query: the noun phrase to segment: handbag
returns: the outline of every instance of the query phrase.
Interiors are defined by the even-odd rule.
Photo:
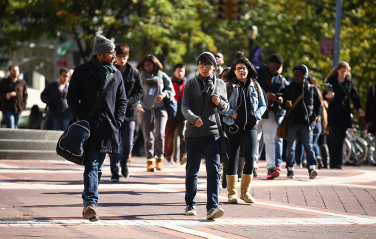
[[[173,97],[169,98],[164,98],[164,103],[167,110],[168,116],[168,118],[175,118],[177,114],[178,107],[178,103],[175,98],[176,97]]]
[[[227,162],[229,159],[229,142],[227,137],[225,133],[222,129],[222,127],[219,116],[217,107],[215,104],[214,109],[216,121],[220,136],[220,162],[223,163]]]
[[[277,137],[287,140],[287,125],[286,121],[287,117],[290,113],[292,110],[302,98],[303,96],[303,94],[301,94],[295,101],[292,106],[288,111],[284,117],[284,118],[279,126],[277,130]]]
[[[56,150],[57,154],[69,161],[79,165],[84,165],[84,154],[85,144],[90,136],[90,125],[88,121],[84,120],[79,121],[74,123],[70,125],[66,131],[61,135],[57,143]],[[92,108],[88,116],[91,117],[97,109],[100,103],[100,102],[107,93],[107,91],[110,85],[114,80],[113,75],[115,74],[111,73],[107,81],[106,80],[106,85],[104,89]]]

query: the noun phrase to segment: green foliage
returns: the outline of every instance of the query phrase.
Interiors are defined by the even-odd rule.
[[[215,20],[215,0],[126,0],[122,1],[108,0],[100,1],[90,0],[5,0],[0,2],[0,47],[11,52],[19,42],[27,41],[43,37],[53,39],[57,38],[62,42],[68,39],[75,39],[83,61],[88,59],[91,54],[93,41],[96,33],[100,33],[109,38],[114,39],[116,43],[125,42],[131,47],[131,60],[138,61],[147,54],[155,54],[163,63],[174,64],[179,62],[194,63],[197,55],[203,51],[222,52],[229,66],[237,51],[243,51],[247,57],[249,50],[249,41],[247,37],[247,29],[253,25],[258,26],[259,34],[253,45],[261,46],[264,63],[272,53],[278,53],[284,56],[284,76],[292,77],[292,66],[302,63],[307,65],[312,76],[313,74],[321,85],[332,67],[332,56],[320,55],[320,38],[334,38],[335,12],[312,5],[302,1],[282,0],[258,0],[242,1],[240,20],[230,21]],[[362,99],[362,104],[364,107],[367,91],[375,81],[376,69],[376,28],[342,15],[340,60],[348,61],[352,67],[353,78]],[[361,0],[343,1],[343,11],[362,19],[375,23],[374,13],[376,9],[375,1]],[[315,2],[335,8],[336,0],[314,0]]]

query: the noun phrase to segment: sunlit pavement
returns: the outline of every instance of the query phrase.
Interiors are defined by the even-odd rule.
[[[317,178],[309,181],[307,169],[295,169],[295,179],[287,179],[285,169],[277,179],[266,180],[266,162],[260,161],[259,177],[254,179],[251,191],[257,202],[249,205],[239,199],[238,204],[227,204],[227,189],[220,189],[220,207],[225,210],[224,216],[214,221],[206,221],[206,181],[205,164],[201,164],[197,198],[197,216],[185,216],[184,185],[185,166],[166,163],[164,171],[151,173],[146,172],[146,159],[134,157],[130,165],[131,177],[121,178],[119,183],[110,182],[109,160],[106,159],[103,176],[99,187],[100,195],[98,210],[101,221],[93,223],[81,218],[82,206],[81,193],[83,189],[83,167],[62,161],[0,160],[0,238],[28,238],[32,237],[59,238],[335,238],[376,238],[376,167],[366,166],[357,167],[345,166],[343,170],[335,170],[321,169]]]

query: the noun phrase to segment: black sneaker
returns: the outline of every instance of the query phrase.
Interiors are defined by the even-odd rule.
[[[191,215],[195,216],[196,214],[195,206],[193,206],[187,205],[185,211],[185,215]]]
[[[310,179],[314,179],[318,174],[318,171],[314,169],[309,169],[309,177]]]
[[[258,175],[255,167],[253,170],[253,177],[258,177]]]
[[[123,160],[121,160],[120,163],[121,169],[121,173],[123,177],[128,178],[129,176],[129,171],[127,163],[127,161]]]
[[[267,179],[273,179],[279,176],[280,173],[274,168],[269,168],[267,172]]]
[[[116,168],[111,168],[111,182],[119,182],[119,170],[116,166]]]
[[[215,209],[213,208],[211,209],[209,209],[207,213],[207,219],[210,220],[214,220],[214,219],[222,217],[224,213],[224,210],[220,208]]]
[[[287,177],[290,178],[295,178],[294,173],[294,172],[292,169],[291,172],[288,168],[287,171]]]

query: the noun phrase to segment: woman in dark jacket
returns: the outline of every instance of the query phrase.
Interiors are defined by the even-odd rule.
[[[227,76],[228,82],[228,93],[232,87],[232,92],[229,101],[229,110],[222,112],[224,114],[223,121],[225,124],[225,131],[229,141],[229,160],[227,166],[226,178],[228,193],[228,203],[237,203],[237,181],[238,183],[237,166],[239,157],[240,143],[243,147],[243,154],[245,158],[245,163],[243,171],[241,175],[241,199],[248,203],[252,203],[256,201],[249,193],[250,186],[253,178],[254,160],[257,144],[257,124],[266,110],[266,106],[261,87],[257,82],[257,71],[249,60],[243,57],[239,57],[233,64],[230,71]]]
[[[120,129],[120,154],[110,154],[110,163],[112,178],[111,176],[111,181],[115,182],[119,182],[119,158],[121,154],[120,162],[121,174],[125,177],[129,177],[128,160],[133,147],[134,139],[135,122],[137,121],[138,117],[137,106],[138,102],[143,95],[143,90],[141,82],[141,77],[139,71],[128,63],[129,53],[130,49],[126,44],[122,43],[115,46],[116,58],[115,57],[116,63],[115,65],[121,73],[123,78],[124,85],[125,91],[128,101],[124,123],[122,125]]]
[[[339,62],[336,68],[333,69],[326,79],[326,82],[330,84],[329,87],[332,87],[332,91],[328,90],[323,92],[324,99],[329,101],[328,114],[328,126],[331,127],[332,139],[330,157],[331,158],[330,167],[333,168],[342,169],[342,157],[343,145],[347,128],[352,128],[351,117],[351,111],[349,99],[349,95],[351,97],[352,101],[360,116],[364,116],[365,114],[361,107],[359,97],[356,89],[354,83],[351,78],[350,67],[347,62]]]

